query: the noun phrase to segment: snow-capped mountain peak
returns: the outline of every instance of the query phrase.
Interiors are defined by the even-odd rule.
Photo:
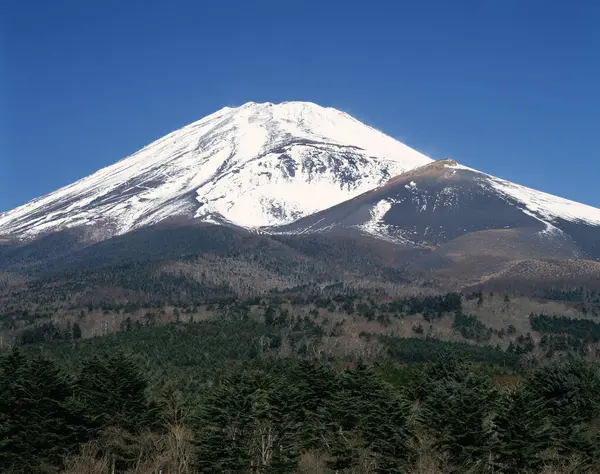
[[[572,258],[600,258],[600,209],[585,205],[509,182],[459,164],[453,160],[440,160],[408,171],[389,180],[386,184],[340,204],[298,220],[291,224],[271,229],[272,233],[299,234],[335,232],[357,232],[398,244],[426,248],[435,248],[468,236],[478,236],[479,243],[486,252],[494,252],[501,243],[512,251],[520,247],[524,255],[531,255],[534,249],[538,256],[560,256]]]
[[[143,148],[134,154],[68,186],[0,215],[0,235],[33,236],[67,227],[90,226],[103,230],[106,236],[119,234],[175,216],[181,216],[209,222],[227,222],[246,227],[282,225],[347,200],[384,183],[391,177],[430,162],[429,158],[338,110],[308,102],[260,103],[249,102],[237,108],[226,107],[200,120],[171,133]]]

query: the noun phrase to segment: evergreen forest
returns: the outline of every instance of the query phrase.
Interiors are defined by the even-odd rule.
[[[139,327],[126,325],[116,333],[94,338],[61,338],[45,342],[25,340],[19,347],[4,350],[0,360],[0,470],[10,474],[41,473],[423,473],[600,473],[600,371],[597,365],[573,353],[536,364],[527,361],[527,353],[432,338],[402,338],[391,335],[363,334],[362,338],[381,346],[383,353],[335,355],[309,353],[306,340],[323,330],[321,325],[295,322],[291,331],[277,310],[264,323],[246,317]],[[449,297],[427,300],[433,311],[456,311],[461,298]],[[566,323],[560,319],[532,316],[533,324],[544,324],[550,334]],[[582,331],[582,323],[575,323],[575,331]]]

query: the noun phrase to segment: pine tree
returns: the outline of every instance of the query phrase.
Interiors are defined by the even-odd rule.
[[[155,427],[158,420],[158,406],[149,400],[147,392],[148,384],[140,369],[131,358],[120,352],[114,354],[96,356],[84,364],[77,380],[77,400],[85,410],[89,425],[93,427],[94,435],[99,438],[103,456],[111,457],[114,469],[125,470],[134,465],[139,455],[138,435],[144,429]]]
[[[597,442],[589,431],[587,427],[600,413],[600,370],[593,364],[580,359],[571,358],[565,361],[560,361],[538,369],[526,383],[526,388],[539,398],[545,401],[553,427],[553,443],[561,456],[569,456],[575,454],[588,459],[590,463],[594,462],[600,452]]]
[[[82,335],[82,331],[80,325],[76,322],[75,322],[72,327],[72,337],[74,340],[77,339],[81,339]]]
[[[97,427],[103,429],[110,426],[118,427],[131,432],[136,432],[143,428],[151,426],[157,421],[157,406],[149,401],[147,392],[148,382],[131,357],[119,352],[115,354],[93,358],[84,364],[77,382],[78,394],[92,421]]]
[[[536,397],[530,392],[524,389],[518,389],[510,392],[500,400],[494,421],[496,436],[494,443],[495,465],[502,472],[508,474],[514,474],[539,471],[545,461],[544,452],[550,444],[552,431],[544,401]]]
[[[348,370],[342,375],[339,386],[331,405],[331,441],[333,461],[330,466],[335,469],[343,469],[355,467],[362,460],[368,459],[376,465],[376,472],[399,472],[409,463],[412,454],[408,444],[414,433],[409,421],[410,411],[408,403],[399,397],[375,372],[372,367],[359,363],[355,369]]]
[[[423,422],[435,440],[438,447],[447,454],[451,463],[456,466],[462,466],[487,462],[492,434],[490,419],[497,396],[490,377],[450,358],[440,363],[435,364],[428,374],[428,395],[425,401],[423,413]]]
[[[293,472],[298,462],[300,439],[300,425],[294,419],[294,406],[298,396],[295,387],[276,373],[257,370],[236,372],[223,378],[218,386],[214,388],[201,405],[196,422],[196,439],[198,466],[202,472],[222,472],[227,473],[252,471],[257,472]]]
[[[265,324],[268,326],[272,326],[274,325],[275,315],[275,310],[270,304],[265,311]]]
[[[29,360],[17,349],[0,361],[0,470],[9,470],[16,473],[29,473],[42,472],[42,465],[60,467],[65,456],[77,450],[78,443],[86,441],[89,435],[85,419],[72,400],[73,388],[71,380],[52,362],[41,358]]]
[[[301,445],[303,449],[317,448],[321,446],[323,437],[327,430],[328,416],[329,407],[338,388],[338,376],[330,367],[319,362],[305,361],[300,361],[287,373],[288,383],[293,384],[297,390],[297,398],[291,402],[290,408],[295,421],[302,424]]]

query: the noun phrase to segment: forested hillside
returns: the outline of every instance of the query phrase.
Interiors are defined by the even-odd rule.
[[[149,474],[234,473],[598,473],[600,412],[600,318],[600,304],[596,287],[550,288],[537,295],[486,291],[446,291],[434,282],[409,278],[400,268],[386,265],[386,248],[366,250],[361,242],[314,239],[243,237],[224,228],[216,241],[199,232],[164,230],[164,235],[139,233],[122,240],[95,246],[40,264],[32,247],[32,265],[0,277],[0,470],[9,473],[145,473]],[[195,239],[214,250],[201,255],[194,251]],[[337,252],[354,256],[336,268]]]
[[[297,327],[293,338],[285,326],[240,320],[177,323],[140,329],[126,328],[116,334],[84,340],[31,344],[4,352],[0,365],[0,468],[7,473],[213,473],[320,473],[565,472],[598,473],[599,446],[600,372],[595,364],[571,357],[533,367],[520,356],[496,349],[429,339],[402,339],[386,336],[383,353],[339,356],[308,354],[304,342],[323,331],[317,324]]]

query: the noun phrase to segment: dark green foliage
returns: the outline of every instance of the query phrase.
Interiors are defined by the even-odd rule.
[[[453,324],[453,328],[460,332],[465,339],[472,339],[481,342],[487,341],[491,338],[492,330],[486,326],[475,317],[470,315],[466,315],[457,311],[455,314]]]
[[[527,333],[525,336],[519,335],[516,340],[515,351],[518,354],[524,354],[532,352],[535,348],[535,344],[532,337],[530,333]]]
[[[0,471],[10,470],[15,473],[24,473],[47,472],[45,466],[60,466],[64,456],[77,451],[79,443],[86,441],[89,434],[85,418],[73,399],[73,383],[52,361],[40,358],[28,359],[16,349],[0,361]]]
[[[529,391],[520,389],[511,391],[503,396],[500,400],[494,421],[496,436],[494,443],[495,463],[497,469],[504,473],[511,474],[516,474],[528,472],[538,472],[546,460],[545,452],[551,444],[552,436],[552,427],[546,408],[546,401],[538,397]]]
[[[296,400],[298,396],[298,389],[288,383],[277,373],[252,370],[245,372],[240,372],[224,377],[218,387],[213,390],[201,406],[196,424],[199,466],[202,472],[246,472],[252,469],[259,472],[292,472],[296,465],[299,454],[298,449],[298,441],[301,435],[301,426],[295,419]]]
[[[72,338],[75,339],[80,339],[82,336],[82,331],[80,325],[76,322],[75,322],[72,327]]]
[[[414,427],[410,422],[410,408],[408,403],[379,378],[372,368],[360,363],[356,368],[343,373],[339,382],[339,387],[331,404],[331,419],[330,434],[332,449],[332,468],[337,469],[356,467],[361,459],[370,458],[374,463],[376,472],[385,473],[398,472],[408,465],[411,458],[414,454],[409,445],[414,435]]]
[[[300,361],[288,370],[288,383],[293,384],[298,390],[298,396],[294,402],[296,408],[294,420],[304,426],[299,439],[303,449],[315,449],[321,446],[324,433],[329,422],[329,408],[335,395],[339,389],[339,380],[337,375],[330,366],[323,364],[306,361]]]
[[[455,466],[464,468],[475,462],[485,460],[491,451],[491,442],[493,434],[491,418],[498,395],[489,376],[458,361],[453,357],[445,357],[426,372],[424,382],[426,389],[424,413],[424,423],[439,448],[448,454],[450,462]]]
[[[70,340],[72,336],[71,332],[67,330],[63,330],[55,325],[51,322],[46,323],[37,324],[24,330],[20,336],[20,344],[23,345],[29,344],[57,342],[59,341]]]
[[[569,358],[568,360],[541,367],[528,379],[527,388],[544,400],[547,400],[549,413],[554,419],[565,424],[579,423],[591,420],[600,413],[600,371],[597,365],[574,358]]]
[[[434,362],[443,354],[451,353],[466,360],[510,368],[518,368],[520,361],[520,355],[513,353],[505,352],[498,348],[487,346],[480,346],[459,342],[444,341],[435,339],[401,338],[393,336],[382,335],[377,337],[387,349],[390,357],[400,362],[409,363],[421,363]]]
[[[586,319],[579,319],[569,318],[562,316],[548,316],[542,314],[538,315],[530,314],[530,320],[531,326],[533,330],[542,333],[565,334],[573,337],[587,343],[600,341],[600,323]]]
[[[600,291],[580,287],[578,288],[569,290],[561,289],[549,289],[542,291],[541,295],[543,298],[560,301],[564,301],[576,304],[577,309],[585,314],[590,314],[594,316],[600,316]]]
[[[267,326],[271,326],[274,324],[275,318],[275,309],[271,306],[270,305],[266,308],[264,317],[265,319],[265,323]]]
[[[113,355],[96,356],[84,364],[77,381],[79,399],[84,406],[92,424],[100,429],[104,429],[114,426],[133,432],[152,426],[156,423],[156,407],[149,402],[147,393],[148,383],[141,371],[132,359],[120,352]]]
[[[125,349],[143,363],[146,376],[153,385],[160,385],[162,380],[169,378],[175,378],[184,392],[191,394],[203,389],[210,382],[226,367],[237,361],[248,361],[258,359],[262,354],[260,339],[267,346],[279,337],[277,331],[251,321],[215,321],[193,323],[182,325],[175,324],[124,331],[98,338],[75,341],[75,344],[57,344],[41,346],[45,352],[75,370],[82,360],[88,360],[95,356],[116,353]],[[23,348],[31,353],[39,353],[41,347],[27,346]]]
[[[539,346],[546,350],[546,356],[551,357],[558,351],[568,352],[569,351],[577,353],[584,353],[586,345],[582,340],[570,335],[562,334],[544,334],[541,338]]]
[[[157,427],[158,413],[156,404],[148,398],[146,381],[141,371],[131,359],[119,353],[95,358],[85,363],[78,378],[74,381],[66,375],[64,370],[48,359],[26,356],[16,350],[3,358],[0,364],[0,467],[19,473],[54,472],[62,465],[65,457],[78,451],[80,444],[94,437],[107,439],[106,446],[114,445],[110,450],[117,469],[124,469],[136,460],[127,445],[136,432]]]
[[[431,321],[441,318],[444,314],[454,312],[462,312],[462,299],[460,293],[447,293],[446,295],[440,296],[413,296],[405,298],[397,299],[385,305],[382,305],[382,310],[389,313],[398,313],[412,315],[422,313],[427,321]]]
[[[100,455],[110,457],[117,473],[133,468],[139,454],[139,439],[150,431],[160,437],[168,421],[193,425],[199,472],[295,473],[301,454],[318,451],[334,472],[369,465],[375,473],[412,472],[420,439],[432,440],[448,472],[539,472],[544,464],[562,461],[574,454],[591,466],[599,454],[594,424],[599,414],[600,386],[597,366],[576,359],[550,364],[531,373],[523,372],[525,384],[502,396],[491,381],[497,368],[519,370],[519,357],[494,348],[424,339],[381,338],[391,357],[375,366],[349,359],[326,362],[299,359],[303,347],[298,335],[317,335],[312,318],[299,318],[283,311],[278,301],[264,299],[261,308],[274,307],[271,327],[243,319],[131,329],[103,338],[24,346],[22,354],[16,352],[3,356],[0,383],[0,468],[11,466],[18,472],[55,472],[61,467],[62,457],[77,451],[80,444],[91,437],[101,445]],[[15,397],[22,386],[33,392],[26,401],[31,409],[14,412],[23,397]],[[283,342],[292,347],[291,358],[282,358],[277,349]],[[42,352],[58,363],[29,355]],[[23,464],[23,451],[34,453]],[[51,448],[41,444],[48,439],[55,440]],[[76,376],[67,378],[62,366]],[[123,347],[136,356],[122,354]]]
[[[540,368],[527,380],[526,389],[536,397],[544,401],[553,427],[554,444],[561,455],[570,455],[575,453],[588,459],[590,463],[600,455],[598,440],[584,428],[600,415],[600,369],[595,365],[580,359],[570,358],[570,359]]]
[[[421,335],[425,332],[421,323],[417,324],[412,327],[412,331],[416,334]]]
[[[410,411],[408,404],[376,375],[372,368],[363,365],[339,375],[325,365],[305,362],[290,363],[279,366],[272,366],[268,369],[251,369],[225,376],[201,405],[196,424],[199,467],[207,472],[245,472],[252,466],[260,472],[293,472],[300,452],[310,449],[322,448],[325,439],[333,467],[340,468],[353,466],[366,456],[377,465],[377,472],[395,472],[410,459],[412,452],[408,445],[413,432],[408,422]]]

